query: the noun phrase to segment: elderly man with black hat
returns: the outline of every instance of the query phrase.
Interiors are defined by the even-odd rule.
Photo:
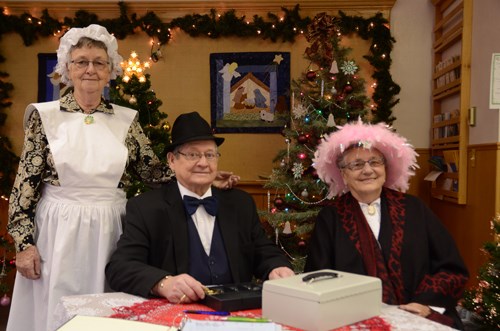
[[[145,193],[129,200],[127,204],[124,231],[117,248],[106,268],[106,275],[112,289],[146,297],[152,295],[166,298],[173,303],[189,303],[205,298],[204,285],[249,282],[254,277],[264,280],[290,276],[294,274],[288,260],[277,246],[269,240],[259,220],[254,202],[250,195],[238,189],[222,190],[212,186],[216,176],[219,156],[218,147],[225,139],[213,135],[209,125],[197,112],[179,115],[172,128],[172,140],[167,158],[177,180],[159,189]]]

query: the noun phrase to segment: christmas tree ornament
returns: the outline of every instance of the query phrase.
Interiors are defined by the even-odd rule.
[[[353,87],[350,82],[346,82],[348,83],[344,86],[344,91],[346,94],[350,94],[353,90]]]
[[[281,197],[277,196],[279,197],[275,198],[274,203],[275,207],[278,207],[276,208],[281,209],[282,206],[283,208],[284,202],[284,201]]]
[[[307,198],[309,195],[308,191],[306,190],[308,189],[304,189],[301,193],[301,195],[303,198]]]
[[[308,137],[304,134],[299,134],[298,138],[297,136],[297,141],[301,144],[306,144],[304,143],[308,142]]]
[[[292,170],[294,176],[294,180],[295,178],[297,180],[301,178],[304,170],[302,163],[294,163]]]
[[[358,67],[355,63],[354,61],[346,61],[341,65],[341,69],[345,75],[354,75],[358,69]]]
[[[314,71],[308,71],[306,74],[306,78],[310,81],[314,81],[316,78],[317,77],[317,73]]]
[[[10,297],[6,294],[4,294],[0,300],[0,305],[3,306],[7,306],[9,305],[11,301]]]
[[[331,66],[330,71],[328,71],[332,74],[336,74],[339,73],[339,72],[336,60],[333,60]]]
[[[285,159],[282,159],[280,163],[280,165],[283,169],[286,165]]]
[[[137,100],[135,96],[131,96],[129,100],[129,103],[134,105],[135,104],[137,103]]]
[[[327,123],[327,127],[335,127],[336,125],[334,117],[332,113],[330,113],[328,117]]]
[[[284,234],[290,234],[292,233],[291,226],[290,222],[288,221],[286,221],[284,226],[283,233]]]
[[[304,106],[303,104],[298,104],[298,105],[292,108],[292,113],[295,119],[299,119],[303,117],[307,114],[307,110]]]
[[[170,131],[170,123],[167,121],[166,121],[161,125],[163,126],[161,126],[163,130]]]
[[[331,91],[332,94],[334,95],[338,93],[338,92],[335,87],[336,86],[332,86]]]

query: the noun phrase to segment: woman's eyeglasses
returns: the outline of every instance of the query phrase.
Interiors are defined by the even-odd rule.
[[[88,64],[92,64],[95,69],[98,70],[103,70],[108,67],[110,63],[108,61],[100,60],[89,61],[89,60],[74,60],[70,62],[75,65],[78,69],[85,69],[90,65]]]
[[[343,170],[343,168],[347,168],[352,171],[356,171],[360,170],[364,168],[366,163],[368,163],[371,168],[374,168],[382,166],[385,164],[385,159],[381,157],[382,158],[373,158],[366,161],[362,160],[357,160],[346,164],[341,167]]]

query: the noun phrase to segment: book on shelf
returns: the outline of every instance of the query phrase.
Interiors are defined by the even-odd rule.
[[[458,172],[459,158],[459,151],[457,150],[444,150],[443,153],[444,160],[447,166],[448,173],[449,172]]]

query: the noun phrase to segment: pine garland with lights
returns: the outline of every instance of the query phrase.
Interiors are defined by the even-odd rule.
[[[478,278],[479,282],[478,286],[470,290],[465,291],[464,298],[462,304],[465,308],[476,314],[472,321],[482,326],[481,330],[500,330],[500,214],[497,214],[490,223],[494,238],[492,242],[486,242],[483,247],[485,254],[487,254],[489,260],[479,271]]]
[[[372,99],[367,96],[365,87],[366,81],[360,77],[359,67],[349,55],[351,49],[341,46],[341,38],[353,32],[380,29],[374,21],[365,26],[357,25],[352,26],[353,31],[348,32],[343,19],[322,13],[317,15],[309,26],[306,38],[310,44],[305,51],[305,57],[310,62],[309,66],[299,79],[293,81],[291,119],[291,125],[283,130],[286,145],[286,149],[280,151],[274,160],[277,165],[272,171],[270,178],[264,187],[274,191],[272,196],[268,192],[268,210],[259,213],[266,220],[274,232],[276,242],[290,258],[297,272],[301,272],[306,258],[307,242],[318,212],[324,205],[329,203],[328,187],[320,180],[313,166],[314,151],[325,135],[335,130],[337,126],[360,117],[369,122],[377,122],[382,119],[392,123],[393,118],[384,118],[381,111],[386,105],[380,105],[375,92],[378,81],[370,84]],[[389,53],[383,53],[383,58],[386,62],[389,58]],[[388,30],[383,21],[377,22]]]
[[[150,75],[144,72],[152,65],[149,61],[141,62],[136,52],[132,52],[128,60],[122,62],[123,76],[117,77],[114,87],[110,89],[110,98],[113,103],[123,106],[138,110],[139,117],[139,121],[146,135],[150,139],[152,148],[160,160],[166,160],[166,148],[170,141],[170,125],[166,119],[168,115],[158,109],[162,105],[162,101],[156,97],[156,93],[151,88]],[[131,187],[127,189],[127,196],[131,197],[143,192],[147,189],[145,185],[136,174],[132,174],[132,180]]]
[[[194,14],[176,18],[169,22],[164,22],[153,12],[149,12],[141,17],[135,14],[129,15],[127,5],[123,2],[118,2],[120,16],[113,19],[99,19],[97,14],[82,10],[77,11],[74,17],[65,17],[61,20],[51,17],[47,9],[43,10],[42,16],[38,18],[26,13],[19,16],[8,15],[3,12],[0,16],[0,36],[5,33],[18,33],[26,46],[32,45],[39,37],[56,36],[62,35],[64,31],[73,27],[82,27],[93,23],[103,25],[119,39],[123,39],[140,31],[144,32],[154,40],[151,55],[152,61],[157,61],[161,54],[161,47],[167,44],[172,37],[172,31],[179,29],[194,37],[207,37],[211,38],[230,37],[239,37],[246,38],[257,37],[275,42],[279,40],[283,42],[294,42],[297,36],[302,35],[311,21],[310,17],[301,17],[299,4],[295,5],[293,9],[281,8],[283,14],[268,13],[266,18],[255,14],[250,20],[243,16],[237,16],[234,9],[219,14],[215,9],[211,9],[209,14]],[[377,122],[381,121],[391,124],[395,119],[392,115],[392,108],[399,100],[394,97],[400,92],[400,87],[393,81],[389,71],[391,63],[390,55],[394,41],[388,28],[388,22],[381,13],[369,18],[364,18],[360,16],[347,16],[340,10],[339,17],[335,18],[338,32],[344,35],[355,33],[365,40],[371,40],[370,55],[365,56],[374,69],[373,77],[377,82],[373,95],[376,108],[372,110],[374,115],[372,121]]]

